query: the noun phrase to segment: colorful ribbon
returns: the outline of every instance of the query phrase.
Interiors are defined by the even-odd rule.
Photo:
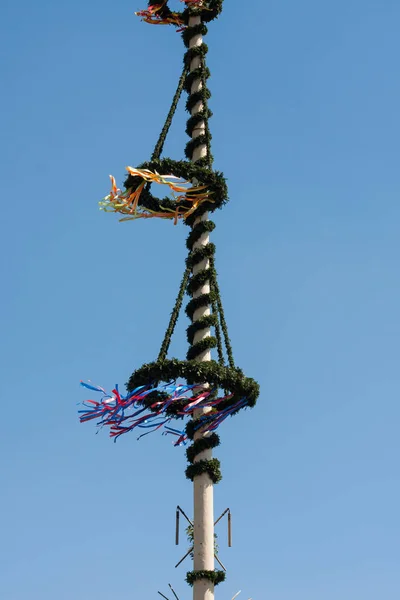
[[[231,406],[222,409],[218,408],[221,403],[233,397],[231,395],[215,398],[215,389],[206,389],[197,394],[195,390],[200,386],[174,383],[154,386],[150,385],[138,387],[124,397],[120,392],[117,385],[109,395],[104,388],[87,383],[81,382],[82,387],[100,393],[102,398],[98,401],[88,400],[82,403],[85,408],[78,411],[82,423],[95,419],[99,428],[106,426],[110,427],[110,435],[115,441],[120,435],[132,431],[136,428],[150,430],[141,434],[138,439],[164,427],[163,435],[169,434],[179,437],[174,446],[186,445],[187,441],[186,431],[173,428],[169,424],[175,419],[181,419],[186,416],[192,416],[197,409],[211,408],[210,412],[196,420],[195,431],[215,431],[229,415],[247,405],[247,400],[243,399]],[[179,403],[180,407],[173,416],[168,410],[175,403]],[[153,404],[146,398],[153,392],[160,392],[159,397],[155,396]]]
[[[162,16],[161,11],[166,6],[167,0],[164,0],[162,3],[151,5],[147,9],[135,12],[135,15],[141,17],[144,22],[155,25],[170,25],[170,24],[181,27],[176,31],[179,32],[187,28],[182,18],[181,13],[170,11],[169,12],[168,16]],[[201,6],[204,0],[179,0],[183,3],[190,7]],[[205,7],[201,7],[205,10],[210,10]]]
[[[110,193],[99,203],[100,209],[106,212],[115,212],[126,215],[121,221],[134,220],[140,218],[156,218],[173,219],[176,224],[180,218],[185,219],[191,215],[204,201],[213,201],[211,194],[204,185],[194,186],[189,182],[179,177],[172,175],[161,175],[146,169],[138,169],[131,167],[125,168],[131,176],[140,178],[143,180],[135,189],[131,188],[123,192],[118,188],[114,177],[110,175],[112,187]],[[155,183],[163,185],[167,185],[172,192],[176,205],[175,209],[165,207],[161,207],[162,211],[156,211],[140,206],[139,200],[146,183]],[[188,208],[181,205],[182,202],[188,202],[192,205]]]
[[[149,6],[147,9],[139,11],[135,13],[138,16],[142,17],[142,20],[147,23],[157,25],[167,25],[171,24],[181,26],[179,25],[183,25],[183,21],[179,13],[175,12],[170,12],[168,16],[164,17],[158,13],[165,7],[167,0],[164,0],[162,3]]]

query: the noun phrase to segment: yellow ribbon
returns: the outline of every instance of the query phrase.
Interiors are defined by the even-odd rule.
[[[207,191],[207,186],[203,185],[193,186],[190,182],[186,181],[179,177],[172,175],[164,175],[145,169],[139,169],[131,167],[125,168],[132,177],[139,177],[143,180],[137,188],[131,188],[123,192],[118,188],[114,177],[110,174],[111,184],[111,193],[100,202],[100,208],[106,212],[115,212],[127,215],[119,221],[134,220],[140,218],[154,218],[173,219],[176,225],[179,218],[186,219],[205,201],[214,201],[211,197],[212,192]],[[176,193],[180,194],[174,197],[177,205],[175,209],[165,207],[160,211],[156,211],[143,207],[139,206],[140,197],[146,183],[155,183],[168,186],[173,194]],[[177,204],[184,201],[188,201],[193,205],[189,208],[185,208]]]

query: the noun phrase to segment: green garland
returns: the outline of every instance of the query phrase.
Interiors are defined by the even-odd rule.
[[[191,113],[196,104],[200,102],[206,105],[208,100],[211,98],[211,91],[207,88],[203,89],[203,88],[198,91],[191,94],[188,98],[186,104],[186,108],[187,112]]]
[[[219,364],[223,365],[225,364],[223,346],[221,332],[221,328],[219,320],[218,302],[215,298],[212,302],[212,315],[215,315],[216,319],[216,322],[214,326],[217,343],[218,360]]]
[[[212,273],[212,283],[213,287],[216,297],[216,304],[218,312],[220,317],[222,330],[228,358],[228,362],[231,368],[235,368],[235,362],[234,362],[232,346],[230,340],[223,306],[220,294],[216,269],[215,268],[215,260],[213,255],[210,260],[210,269]]]
[[[218,323],[218,315],[215,313],[203,316],[202,318],[197,320],[189,325],[187,329],[187,339],[189,344],[192,345],[193,343],[194,337],[197,332],[209,327],[216,327]]]
[[[182,92],[185,87],[186,82],[188,75],[188,68],[184,65],[183,69],[178,85],[177,89],[173,98],[171,106],[164,125],[157,142],[152,155],[151,160],[159,159],[162,153],[164,147],[165,141],[167,136],[181,96]]]
[[[205,58],[208,51],[208,46],[203,42],[199,45],[190,46],[190,41],[194,35],[205,32],[203,23],[190,27],[185,31],[184,42],[187,48],[184,58],[184,65],[189,71],[186,77],[185,88],[189,95],[186,104],[186,109],[190,115],[187,122],[186,131],[191,138],[186,144],[185,155],[189,160],[193,160],[194,153],[196,149],[205,145],[206,149],[206,155],[200,159],[196,160],[197,165],[200,163],[212,171],[213,158],[211,150],[211,141],[212,137],[210,132],[209,123],[212,113],[208,106],[208,101],[211,97],[211,93],[207,86],[207,81],[210,76],[210,71],[206,65]],[[191,215],[186,221],[189,226],[193,226],[196,222],[196,218],[208,210],[204,203],[196,212],[195,215]],[[192,93],[193,82],[201,80],[200,88]],[[199,65],[190,71],[192,62],[195,58],[199,59]],[[200,111],[193,115],[192,112],[196,106],[200,106]],[[219,356],[220,350],[219,335],[217,331],[218,347]],[[193,134],[196,129],[200,129],[195,136]],[[212,8],[219,8],[216,4]],[[222,2],[219,7],[222,9]]]
[[[165,335],[157,360],[161,361],[165,359],[167,355],[171,340],[173,334],[176,326],[183,301],[184,294],[186,289],[190,273],[190,269],[187,267],[185,271],[183,276],[178,294],[171,316],[169,324],[167,329]]]
[[[216,570],[212,571],[202,570],[200,571],[192,571],[188,572],[186,578],[186,582],[191,586],[193,586],[195,581],[202,580],[207,580],[214,584],[215,586],[225,581],[226,577],[225,572]]]
[[[205,118],[205,140],[207,151],[208,165],[211,170],[212,168],[213,160],[213,156],[211,152],[211,140],[212,138],[209,126],[209,118]],[[207,79],[207,68],[205,63],[205,59],[203,56],[201,59],[201,77],[202,89],[206,89]],[[207,112],[208,108],[205,109]]]
[[[197,129],[202,121],[206,121],[212,117],[212,112],[209,108],[203,109],[203,110],[190,117],[187,121],[186,130],[186,134],[191,137],[195,129]]]
[[[189,68],[191,63],[193,59],[197,57],[204,58],[209,50],[208,45],[203,41],[202,44],[191,47],[188,48],[184,55],[183,61],[187,68]]]
[[[220,439],[217,433],[212,433],[196,440],[195,440],[193,444],[187,448],[186,453],[187,458],[189,463],[193,464],[196,456],[205,450],[214,448],[220,445]]]
[[[211,290],[209,294],[203,294],[195,298],[192,298],[188,303],[185,309],[186,314],[191,321],[193,320],[194,314],[198,309],[203,307],[208,306],[213,302],[216,297],[215,291]]]
[[[195,179],[206,186],[211,196],[212,200],[206,201],[201,205],[201,210],[212,211],[222,207],[228,201],[227,185],[224,177],[221,172],[212,171],[208,168],[198,163],[194,164],[188,161],[176,161],[169,158],[164,158],[142,163],[139,168],[157,172],[161,175],[168,175],[172,174],[187,181]],[[177,206],[188,209],[192,206],[191,202],[185,201],[177,202],[167,197],[160,199],[152,195],[149,188],[145,188],[141,194],[139,202],[140,206],[156,212],[162,212],[166,210],[175,210]],[[124,184],[126,189],[136,188],[143,182],[140,177],[129,175]],[[200,214],[197,210],[191,217],[195,218]]]
[[[193,154],[194,150],[198,147],[203,145],[207,145],[211,139],[211,134],[209,137],[205,134],[199,134],[199,135],[193,138],[187,142],[185,149],[185,156],[189,159]]]
[[[185,28],[182,33],[182,37],[185,47],[189,48],[190,41],[193,37],[197,35],[201,35],[205,36],[208,32],[208,28],[202,21],[201,23]]]
[[[205,285],[209,281],[210,277],[209,269],[205,269],[191,276],[187,285],[187,293],[191,296],[201,287]]]
[[[192,229],[187,237],[186,242],[186,246],[188,250],[192,250],[194,243],[199,240],[201,236],[205,234],[210,233],[215,229],[215,223],[210,220],[205,221],[201,221],[196,224]]]
[[[194,440],[194,436],[196,431],[196,424],[194,420],[191,420],[186,424],[185,431],[189,440]]]
[[[220,467],[220,462],[217,458],[213,458],[208,460],[200,460],[189,465],[186,470],[186,477],[192,481],[197,476],[207,473],[214,484],[216,484],[220,482],[222,478]]]
[[[195,15],[200,15],[203,22],[209,22],[215,19],[219,16],[222,11],[223,4],[223,0],[207,0],[202,8],[196,7],[189,7],[184,10],[182,14],[184,22],[188,23],[190,16]]]
[[[185,264],[191,269],[205,259],[209,259],[210,265],[208,269],[204,269],[195,275],[189,278],[187,287],[188,293],[192,294],[202,285],[209,281],[212,295],[205,294],[189,302],[186,312],[192,321],[195,310],[201,306],[212,305],[214,315],[219,315],[227,353],[229,365],[234,368],[234,362],[232,348],[228,333],[227,325],[219,289],[214,257],[216,248],[214,244],[210,243],[193,250],[194,244],[200,239],[202,235],[211,231],[215,228],[215,224],[211,221],[201,221],[196,225],[187,238],[187,246],[191,250]],[[210,324],[215,327],[219,359],[223,364],[223,357],[222,344],[219,325],[219,321],[211,318],[214,322]],[[203,326],[191,324],[188,329],[188,337],[192,338],[192,330],[198,331],[208,326],[205,321]]]
[[[187,361],[181,361],[177,359],[168,359],[163,361],[144,364],[132,374],[127,384],[127,388],[129,392],[142,385],[146,385],[150,382],[168,382],[180,379],[186,380],[189,385],[207,381],[213,388],[228,390],[233,397],[220,404],[221,408],[231,407],[243,398],[247,399],[248,407],[254,407],[259,393],[259,385],[254,379],[245,377],[241,369],[222,366],[215,361],[199,362],[195,360]]]
[[[209,68],[202,65],[199,67],[189,72],[186,75],[183,86],[186,92],[190,95],[192,86],[195,80],[201,78],[207,79],[211,76]],[[186,73],[187,66],[183,66]]]
[[[215,253],[216,249],[215,244],[209,243],[206,245],[192,250],[186,260],[186,265],[189,269],[193,269],[193,267],[202,261],[206,259],[212,258]]]
[[[190,346],[187,352],[187,361],[195,360],[201,354],[206,351],[217,347],[217,341],[216,337],[212,336],[208,336]]]

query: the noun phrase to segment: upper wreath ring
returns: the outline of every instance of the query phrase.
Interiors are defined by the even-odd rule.
[[[223,0],[179,0],[187,6],[183,11],[172,11],[169,7],[168,0],[164,0],[153,5],[153,0],[149,0],[149,5],[147,9],[136,12],[136,15],[142,17],[143,21],[150,24],[165,25],[172,24],[176,26],[183,27],[188,26],[189,17],[195,14],[200,16],[203,22],[209,22],[218,17],[222,10]]]
[[[222,173],[212,171],[208,168],[188,161],[176,161],[169,158],[165,158],[142,163],[138,168],[126,167],[129,174],[124,185],[127,190],[123,192],[117,188],[114,178],[112,176],[112,189],[109,195],[104,198],[100,205],[106,211],[119,213],[123,216],[122,220],[157,217],[176,221],[183,219],[187,224],[191,225],[194,219],[207,211],[212,212],[226,203],[228,198],[226,181]],[[167,185],[172,191],[179,195],[174,199],[168,197],[158,198],[151,193],[150,187],[152,183]],[[196,184],[191,183],[195,180]]]

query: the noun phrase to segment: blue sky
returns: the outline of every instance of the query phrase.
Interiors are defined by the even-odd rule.
[[[216,513],[230,506],[233,514],[234,548],[226,548],[224,526],[220,528],[220,556],[228,568],[228,582],[217,590],[217,598],[229,600],[238,589],[255,600],[396,600],[400,597],[399,366],[400,81],[398,73],[400,4],[394,0],[280,1],[227,2],[220,20],[210,25],[208,34],[214,164],[228,176],[231,202],[215,216],[218,271],[236,359],[248,375],[259,379],[262,392],[256,408],[226,422],[221,429],[223,482],[216,488]],[[191,484],[184,479],[185,454],[157,433],[137,443],[135,434],[114,444],[106,436],[78,423],[76,404],[86,397],[78,382],[87,378],[108,388],[125,382],[133,369],[156,357],[183,268],[185,227],[153,221],[119,224],[117,217],[99,212],[97,203],[109,190],[109,172],[121,182],[125,167],[148,159],[161,127],[181,69],[182,42],[172,29],[147,26],[132,14],[146,3],[92,1],[63,3],[4,0],[0,27],[2,96],[0,166],[2,177],[0,358],[2,381],[0,597],[5,600],[155,599],[171,582],[183,600],[192,596],[183,579],[191,564],[173,570],[187,546],[174,547],[174,509],[178,503],[191,513]],[[167,156],[183,157],[185,113],[182,106],[167,145]],[[171,353],[183,358],[186,348],[183,317]]]

